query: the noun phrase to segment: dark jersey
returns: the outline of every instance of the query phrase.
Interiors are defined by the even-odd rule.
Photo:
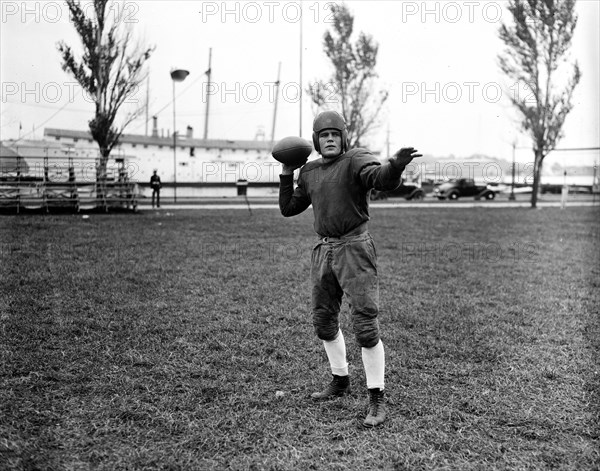
[[[159,176],[157,175],[152,175],[150,180],[150,184],[152,189],[160,189],[162,185],[161,186],[161,181]]]
[[[367,149],[358,148],[350,150],[333,161],[326,163],[323,158],[309,162],[301,168],[296,189],[293,186],[293,175],[280,175],[279,207],[283,216],[293,216],[305,211],[312,203],[314,214],[314,231],[322,237],[341,237],[369,220],[368,203],[369,190],[374,189],[383,191],[395,189],[400,183],[400,179],[403,169],[398,169],[389,163],[383,164],[371,153]]]

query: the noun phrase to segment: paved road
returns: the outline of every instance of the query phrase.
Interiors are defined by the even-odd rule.
[[[482,207],[491,209],[496,208],[530,208],[530,201],[493,201],[489,202],[475,201],[447,202],[421,202],[399,201],[397,202],[377,202],[371,203],[370,208],[454,208],[467,208]],[[160,209],[155,211],[161,211],[193,209],[237,209],[248,210],[248,203],[241,203],[237,202],[209,202],[205,203],[163,204]],[[569,201],[566,206],[567,208],[571,207],[594,206],[600,207],[600,199],[596,201]],[[262,202],[250,202],[251,209],[278,209],[278,204],[275,202],[270,203]],[[561,201],[542,201],[537,203],[539,208],[552,207],[561,207]],[[154,211],[150,206],[140,205],[137,210],[148,211]]]

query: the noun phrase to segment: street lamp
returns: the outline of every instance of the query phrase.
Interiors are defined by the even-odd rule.
[[[509,196],[509,200],[513,201],[515,198],[514,190],[515,188],[515,167],[516,165],[515,160],[515,156],[516,142],[513,142],[512,147],[512,175],[511,192]]]
[[[176,127],[176,109],[175,102],[176,104],[175,91],[175,83],[184,81],[187,76],[189,75],[189,71],[181,69],[173,69],[170,73],[173,83],[173,147],[174,169],[174,202],[176,202],[176,184],[177,186],[176,177],[177,166],[176,151],[176,144],[177,146],[176,138],[177,134]]]

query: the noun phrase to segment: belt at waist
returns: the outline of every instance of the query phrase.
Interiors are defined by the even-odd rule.
[[[333,237],[318,235],[321,242],[326,242],[324,243],[332,242],[336,242],[345,241],[351,238],[355,237],[364,233],[368,231],[367,222],[363,223],[347,233],[339,237]]]

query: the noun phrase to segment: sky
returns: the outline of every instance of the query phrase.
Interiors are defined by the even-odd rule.
[[[258,1],[115,1],[109,13],[131,30],[139,43],[156,47],[149,63],[149,81],[128,99],[129,110],[148,101],[148,126],[145,113],[128,127],[126,133],[143,134],[151,127],[151,116],[157,115],[159,129],[166,134],[173,130],[173,83],[170,76],[171,69],[184,69],[190,72],[185,81],[175,84],[176,128],[183,133],[187,125],[194,127],[194,137],[203,137],[207,96],[209,103],[208,138],[253,139],[259,134],[270,140],[275,119],[275,140],[294,134],[310,139],[315,110],[306,93],[299,97],[299,92],[318,79],[328,82],[333,70],[323,51],[323,34],[332,27],[328,2]],[[526,162],[532,158],[530,137],[520,131],[519,118],[508,99],[511,93],[528,93],[520,84],[510,83],[498,68],[497,55],[502,49],[497,28],[510,20],[505,1],[375,1],[353,0],[345,2],[355,17],[354,31],[369,33],[379,45],[374,94],[384,88],[390,94],[382,114],[380,127],[368,137],[368,147],[385,155],[403,146],[412,146],[429,155],[465,157],[480,154],[510,160],[516,144],[516,160]],[[2,1],[0,29],[1,139],[42,137],[44,127],[86,130],[94,108],[74,79],[61,69],[56,43],[62,40],[77,50],[80,44],[63,1]],[[577,7],[579,19],[569,59],[578,61],[583,75],[574,97],[575,107],[567,119],[559,148],[587,148],[600,146],[599,90],[600,4],[598,0],[578,0]],[[553,152],[546,160],[566,164],[593,164],[599,161],[599,151]],[[212,50],[212,81],[207,81],[209,50]],[[274,90],[280,66],[280,88],[276,99]]]

